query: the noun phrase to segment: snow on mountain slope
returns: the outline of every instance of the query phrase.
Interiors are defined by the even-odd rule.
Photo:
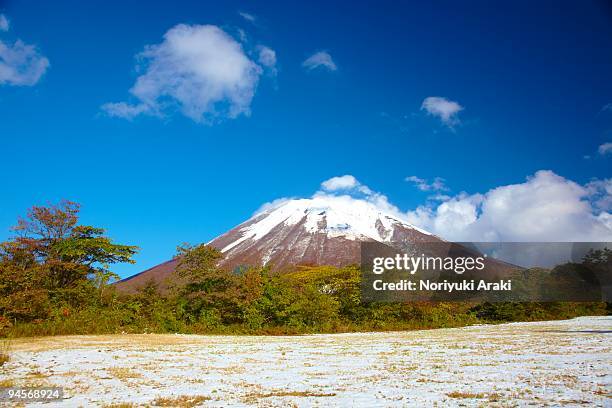
[[[427,235],[431,234],[401,220],[397,217],[382,211],[373,204],[364,200],[359,200],[344,196],[321,196],[308,199],[299,199],[287,201],[278,207],[259,214],[237,227],[241,236],[220,250],[225,253],[248,240],[256,241],[263,238],[278,226],[288,227],[302,224],[307,233],[323,233],[330,237],[342,237],[353,241],[372,240],[383,242],[389,242],[396,225],[415,230]]]
[[[357,199],[347,196],[319,195],[309,199],[288,200],[275,207],[258,214],[225,234],[211,241],[210,244],[220,249],[225,255],[225,263],[230,265],[249,264],[272,264],[276,270],[289,265],[306,264],[316,264],[343,265],[359,262],[359,243],[365,241],[375,241],[388,243],[439,240],[430,234],[402,220],[398,216],[378,207],[370,201]]]

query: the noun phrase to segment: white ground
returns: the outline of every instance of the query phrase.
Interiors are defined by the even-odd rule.
[[[584,317],[565,321],[510,324],[424,331],[276,337],[155,335],[77,336],[15,340],[12,345],[12,360],[0,370],[0,384],[12,382],[16,385],[53,385],[65,387],[67,400],[43,406],[100,406],[128,402],[149,406],[158,397],[175,398],[186,395],[206,396],[203,406],[444,406],[453,405],[482,406],[567,405],[612,406],[612,317]]]

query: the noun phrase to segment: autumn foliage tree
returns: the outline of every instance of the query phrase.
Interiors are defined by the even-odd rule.
[[[77,307],[82,303],[90,301],[102,292],[110,280],[118,277],[108,268],[112,264],[123,262],[133,263],[132,258],[138,248],[134,246],[115,244],[105,235],[103,229],[90,226],[78,225],[79,204],[68,201],[63,201],[57,205],[35,206],[29,210],[26,217],[18,220],[17,226],[13,228],[15,235],[7,241],[0,243],[0,314],[6,318],[21,320],[44,319],[56,308],[62,305]]]

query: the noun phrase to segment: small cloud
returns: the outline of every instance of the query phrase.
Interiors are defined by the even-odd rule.
[[[4,14],[0,14],[0,31],[5,31],[3,32],[9,31],[10,27],[10,23],[6,16]]]
[[[255,23],[257,19],[258,18],[254,15],[243,11],[238,11],[238,14],[247,21],[251,23]]]
[[[258,58],[258,62],[263,66],[270,69],[271,74],[276,75],[277,71],[276,66],[277,60],[276,56],[276,52],[269,47],[261,45],[257,47],[259,53]]]
[[[350,175],[341,176],[333,177],[321,183],[321,186],[324,190],[329,191],[345,190],[352,189],[360,185],[360,184],[354,176]]]
[[[7,43],[0,40],[0,85],[27,86],[32,86],[36,84],[46,71],[49,66],[49,60],[38,51],[36,46],[25,43],[18,38],[13,44]],[[5,32],[10,29],[10,23],[8,19],[4,14],[0,14],[0,31]]]
[[[612,103],[607,103],[609,104],[604,105],[601,110],[601,112],[605,112],[607,111],[612,112]]]
[[[145,113],[149,113],[148,108],[145,104],[141,104],[131,105],[124,102],[119,102],[117,103],[107,103],[102,105],[101,108],[108,116],[122,118],[130,120],[139,115]]]
[[[235,118],[242,114],[248,116],[252,99],[263,69],[248,57],[240,44],[219,27],[212,25],[193,25],[179,24],[166,32],[163,41],[159,44],[148,46],[137,56],[144,71],[137,79],[130,92],[137,102],[131,104],[126,102],[106,103],[100,108],[111,116],[130,119],[141,114],[161,116],[163,112],[179,109],[182,114],[199,123],[210,123],[221,118]]]
[[[242,43],[246,43],[248,39],[248,37],[246,31],[240,28],[237,29],[238,36],[240,40]]]
[[[328,52],[324,51],[320,51],[315,53],[306,59],[302,64],[303,67],[309,70],[313,70],[320,67],[333,71],[337,71],[337,66]]]
[[[598,153],[601,155],[606,155],[610,153],[612,153],[612,142],[608,142],[601,144],[598,148]]]
[[[585,155],[584,154],[583,159],[587,160],[591,159],[591,156],[589,155]]]
[[[46,71],[49,66],[49,60],[38,52],[37,48],[33,45],[26,44],[18,39],[14,44],[6,43],[0,40],[0,85],[29,86],[35,85],[40,79]]]
[[[431,96],[424,99],[420,110],[425,110],[430,115],[436,117],[441,120],[442,123],[451,129],[460,123],[460,121],[457,116],[464,108],[458,103],[443,97],[437,97]]]
[[[451,190],[445,185],[445,180],[440,177],[435,177],[432,183],[428,183],[427,179],[423,179],[416,176],[409,176],[405,178],[405,181],[412,182],[419,190],[424,191],[447,191]]]
[[[284,197],[282,198],[276,199],[270,202],[267,202],[261,205],[253,214],[254,216],[260,214],[268,212],[273,210],[281,206],[287,202],[295,198],[291,197]]]
[[[607,179],[594,179],[588,183],[587,183],[585,187],[588,193],[589,198],[593,204],[594,207],[600,210],[605,211],[612,211],[612,178]]]
[[[451,199],[451,196],[444,194],[437,194],[427,197],[428,200],[437,201],[446,201]]]
[[[327,192],[348,191],[356,191],[368,195],[372,194],[372,191],[366,186],[360,183],[354,176],[350,175],[341,176],[333,177],[321,183],[321,189]]]

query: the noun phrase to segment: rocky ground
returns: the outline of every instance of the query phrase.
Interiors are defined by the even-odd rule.
[[[583,317],[565,321],[524,323],[406,332],[341,334],[286,337],[155,335],[74,336],[19,339],[11,342],[11,360],[0,368],[0,386],[59,386],[65,388],[65,399],[59,402],[29,405],[52,406],[240,406],[481,406],[569,405],[612,406],[612,317]]]

